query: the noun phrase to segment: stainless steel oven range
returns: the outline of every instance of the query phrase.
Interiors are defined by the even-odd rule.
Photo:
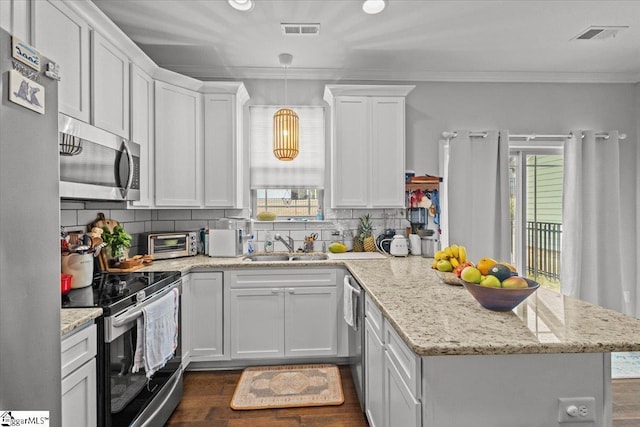
[[[179,272],[154,272],[134,273],[102,273],[96,277],[91,287],[73,290],[63,298],[62,308],[95,306],[103,308],[103,316],[98,323],[98,360],[97,367],[98,427],[151,426],[161,426],[166,422],[178,404],[182,396],[182,375],[180,339],[180,326],[181,312],[178,317],[178,345],[173,358],[169,360],[163,368],[154,373],[148,380],[143,369],[136,373],[132,372],[133,362],[137,339],[137,318],[142,315],[142,309],[177,288],[181,292],[181,278]]]

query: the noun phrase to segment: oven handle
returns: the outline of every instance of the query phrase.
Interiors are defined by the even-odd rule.
[[[114,317],[112,324],[113,327],[119,327],[132,321],[135,320],[142,315],[142,308],[150,303],[152,299],[160,298],[173,289],[177,287],[181,284],[180,279],[168,287],[161,290],[151,295],[146,299],[144,300],[142,305],[137,309],[133,311],[125,316],[116,318]]]

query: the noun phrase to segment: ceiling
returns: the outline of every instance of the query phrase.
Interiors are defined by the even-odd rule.
[[[389,0],[386,9],[378,15],[367,15],[361,10],[362,0],[255,0],[255,7],[249,12],[236,11],[224,0],[94,0],[95,4],[108,16],[161,67],[204,80],[221,79],[282,78],[284,73],[277,56],[284,52],[293,54],[293,62],[287,72],[288,78],[336,80],[479,81],[640,82],[640,1],[581,1],[549,0],[467,1]],[[628,26],[616,36],[600,40],[572,40],[590,26]],[[318,36],[284,36],[280,23],[319,23],[321,28]]]

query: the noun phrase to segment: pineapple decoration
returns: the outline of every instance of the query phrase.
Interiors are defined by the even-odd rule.
[[[375,252],[376,250],[375,240],[372,234],[373,226],[370,214],[367,214],[360,217],[360,223],[358,229],[358,235],[356,241],[354,241],[354,251],[360,251],[364,250],[366,252]]]

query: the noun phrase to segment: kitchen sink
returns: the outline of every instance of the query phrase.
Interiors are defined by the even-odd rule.
[[[258,254],[248,255],[243,258],[244,261],[261,262],[284,262],[282,261],[290,262],[311,261],[324,260],[329,259],[327,255],[323,253],[316,254]]]

